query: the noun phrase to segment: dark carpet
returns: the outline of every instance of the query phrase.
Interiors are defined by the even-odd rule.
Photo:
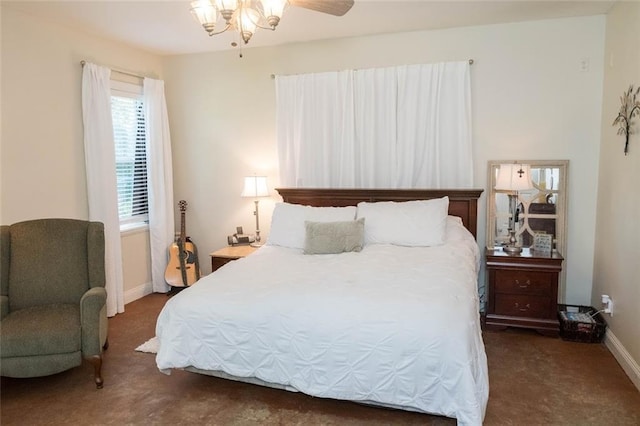
[[[324,399],[180,371],[167,376],[157,371],[154,355],[133,351],[136,347],[154,335],[155,321],[168,296],[153,294],[126,305],[126,312],[109,319],[109,348],[105,353],[103,366],[104,388],[98,391],[94,385],[92,368],[88,362],[75,369],[48,377],[28,379],[2,378],[0,382],[0,422],[4,425],[330,425],[455,425],[455,419],[367,406],[349,402]],[[640,425],[640,394],[604,345],[568,342],[523,331],[509,330],[505,332],[486,332],[484,336],[490,371],[490,397],[485,420],[486,425]]]

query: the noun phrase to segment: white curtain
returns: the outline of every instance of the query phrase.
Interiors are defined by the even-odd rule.
[[[86,62],[83,68],[82,87],[82,99],[85,158],[90,220],[103,222],[105,229],[105,263],[107,302],[107,316],[113,316],[124,311],[124,299],[120,228],[117,201],[117,187],[115,171],[115,156],[111,110],[110,69]]]
[[[302,75],[295,77],[277,77],[277,127],[280,163],[289,167],[280,167],[281,181],[293,186],[305,186],[311,184],[322,187],[335,187],[336,180],[353,181],[353,171],[348,167],[353,160],[353,76],[351,72],[339,72]],[[313,140],[308,139],[313,134]]]
[[[470,65],[466,61],[423,65],[414,65],[354,71],[276,77],[278,151],[282,184],[291,187],[429,188],[464,188],[473,186],[471,127]]]
[[[356,161],[353,167],[356,171],[356,179],[351,187],[368,188],[397,188],[396,177],[398,173],[397,148],[397,125],[396,112],[398,107],[397,100],[395,78],[395,69],[389,68],[354,71],[354,77],[355,85],[354,89],[355,107],[354,136],[354,155]],[[343,187],[342,183],[338,182],[339,187]]]
[[[147,171],[149,202],[149,222],[153,292],[168,292],[170,288],[166,282],[164,276],[167,263],[168,249],[174,239],[174,232],[173,185],[171,144],[168,117],[165,98],[164,81],[144,78],[144,97],[147,143]]]

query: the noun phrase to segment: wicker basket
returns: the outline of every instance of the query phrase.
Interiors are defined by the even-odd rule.
[[[587,306],[558,304],[558,317],[560,325],[560,336],[563,340],[588,343],[600,343],[604,338],[606,331],[606,322],[600,313],[594,308]]]

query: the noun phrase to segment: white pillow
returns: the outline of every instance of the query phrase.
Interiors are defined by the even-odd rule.
[[[270,232],[267,243],[270,245],[274,245],[292,248],[304,249],[305,243],[305,238],[306,232],[305,221],[322,222],[353,221],[356,215],[356,206],[340,207],[316,207],[285,203],[277,203],[273,212]]]
[[[449,202],[448,196],[437,199],[400,202],[360,202],[357,207],[357,219],[365,217],[365,244],[391,244],[405,246],[431,246],[444,244]]]
[[[464,226],[461,218],[457,216],[447,216],[446,223],[445,242],[450,242],[464,240],[469,239],[474,240],[473,235]]]

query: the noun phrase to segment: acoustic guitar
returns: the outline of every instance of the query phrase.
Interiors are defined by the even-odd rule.
[[[165,279],[168,284],[173,287],[186,287],[195,283],[200,277],[200,270],[196,245],[186,235],[186,227],[185,220],[187,204],[186,200],[180,200],[178,204],[181,212],[181,228],[179,237],[176,240],[169,248],[169,262],[165,271]]]

